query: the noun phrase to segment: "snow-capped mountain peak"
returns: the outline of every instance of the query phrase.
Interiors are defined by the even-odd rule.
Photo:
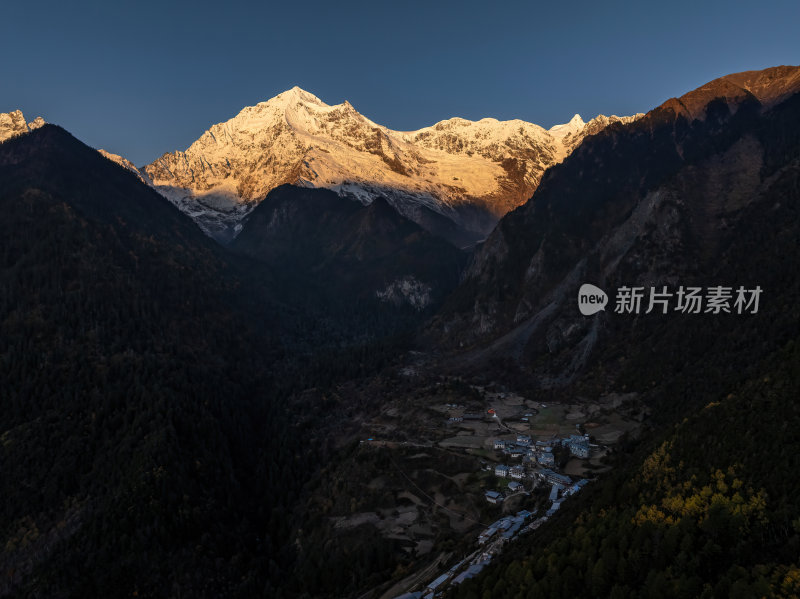
[[[0,113],[0,142],[36,129],[46,124],[42,117],[38,117],[30,122],[26,122],[21,110],[16,110],[8,113]]]
[[[555,138],[560,139],[570,134],[574,134],[582,130],[586,125],[580,115],[576,113],[567,123],[553,126],[547,131]]]
[[[577,114],[569,123],[548,130],[521,120],[500,121],[489,118],[473,121],[455,117],[416,131],[398,132],[377,124],[357,111],[348,101],[330,106],[314,95],[296,86],[268,100],[241,110],[235,117],[213,126],[185,150],[166,154],[142,169],[165,196],[195,219],[206,232],[224,242],[235,236],[248,212],[271,190],[284,183],[327,188],[367,204],[377,197],[385,197],[398,211],[427,228],[447,229],[451,239],[469,242],[485,237],[500,217],[529,198],[547,168],[560,161],[570,152],[586,126]]]

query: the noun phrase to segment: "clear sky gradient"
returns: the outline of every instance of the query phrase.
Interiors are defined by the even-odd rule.
[[[90,145],[124,155],[141,167],[166,151],[184,149],[211,125],[234,116],[242,107],[264,101],[296,84],[331,104],[348,100],[368,118],[397,130],[417,129],[448,117],[522,119],[548,127],[568,120],[577,112],[587,120],[599,113],[623,115],[646,111],[709,80],[732,72],[800,62],[800,1],[752,2],[704,0],[665,2],[551,2],[349,1],[245,2],[235,1],[33,2],[4,3],[0,28],[0,113],[20,108],[29,120],[39,115],[64,127]]]

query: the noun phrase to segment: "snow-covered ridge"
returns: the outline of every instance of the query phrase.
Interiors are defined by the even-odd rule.
[[[101,155],[135,174],[141,181],[152,186],[152,182],[147,175],[142,173],[134,164],[127,159],[119,155],[107,151],[103,149],[99,149],[98,151]]]
[[[270,190],[284,183],[329,188],[366,204],[381,194],[401,213],[425,226],[431,211],[449,219],[455,226],[480,238],[507,212],[528,200],[547,168],[563,160],[579,142],[585,132],[625,119],[600,117],[585,124],[577,115],[568,123],[548,130],[522,120],[500,121],[488,118],[477,121],[453,118],[416,131],[398,132],[379,125],[358,112],[349,102],[331,106],[297,86],[269,100],[241,110],[233,119],[214,125],[184,151],[168,153],[142,169],[161,193],[195,218],[208,234],[224,241],[233,237],[243,218]]]
[[[46,124],[42,117],[38,117],[29,123],[25,119],[22,112],[19,109],[8,113],[0,113],[0,142],[36,129]]]

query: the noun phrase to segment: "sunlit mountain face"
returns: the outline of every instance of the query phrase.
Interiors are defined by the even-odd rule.
[[[485,237],[500,217],[529,198],[547,168],[563,160],[586,135],[597,132],[612,123],[634,121],[638,116],[624,118],[599,116],[586,124],[576,115],[569,123],[548,129],[522,121],[499,121],[488,118],[476,122],[455,118],[413,132],[396,132],[369,120],[347,102],[331,107],[313,95],[296,87],[265,102],[243,109],[236,117],[212,127],[184,152],[168,153],[142,169],[162,193],[193,218],[213,237],[227,242],[237,234],[246,215],[271,190],[284,183],[330,189],[342,196],[367,204],[382,196],[405,217],[463,247]]]

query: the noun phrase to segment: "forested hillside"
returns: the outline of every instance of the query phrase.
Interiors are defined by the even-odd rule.
[[[627,466],[591,486],[591,491],[561,511],[550,525],[505,554],[500,565],[483,578],[466,583],[451,596],[467,598],[508,597],[512,598],[564,596],[587,597],[700,597],[741,598],[771,596],[790,597],[800,593],[800,483],[794,474],[800,465],[797,449],[800,439],[800,405],[796,402],[800,387],[800,347],[795,340],[759,365],[758,375],[717,397],[670,429],[655,442],[644,445],[627,458]]]
[[[558,306],[562,322],[534,335],[519,363],[545,373],[556,368],[571,375],[562,392],[589,397],[611,391],[638,393],[651,414],[647,435],[620,445],[613,472],[594,482],[578,500],[567,502],[549,524],[503,554],[500,564],[450,593],[454,597],[728,597],[797,596],[799,590],[800,508],[797,476],[800,415],[797,400],[800,372],[797,253],[800,230],[800,95],[769,94],[752,81],[797,81],[795,66],[733,76],[731,81],[751,81],[747,90],[718,80],[661,107],[627,130],[610,131],[588,141],[543,183],[525,210],[539,213],[540,223],[530,220],[528,230],[547,230],[539,251],[524,232],[521,213],[506,220],[500,227],[541,258],[524,285],[573,268],[613,288],[626,284],[661,285],[759,284],[764,293],[756,314],[641,314],[632,319],[618,312],[585,319],[568,302]],[[644,180],[596,191],[571,218],[557,193],[589,173],[607,172],[622,182],[649,158],[624,158],[632,135],[637,144],[648,140],[635,128],[666,115],[676,126],[651,138],[670,159],[671,170],[653,193]],[[606,147],[615,168],[605,172],[592,156],[603,144],[617,143],[616,153]],[[498,266],[485,261],[486,272],[525,267],[518,253]],[[607,234],[607,219],[644,225]],[[593,352],[576,370],[571,358]],[[547,243],[564,246],[561,252],[541,251]],[[624,197],[640,197],[617,213]],[[534,393],[537,379],[517,374],[518,380],[528,379]],[[583,250],[597,253],[581,262]],[[519,300],[511,291],[499,299]],[[574,176],[551,188],[566,173]],[[648,209],[654,217],[637,221]],[[665,177],[655,169],[646,176]],[[620,259],[609,259],[621,247]]]
[[[302,285],[287,275],[278,283],[267,268],[231,256],[199,231],[196,225],[138,179],[54,126],[0,144],[0,343],[1,449],[0,596],[238,596],[271,595],[293,553],[282,545],[292,525],[291,508],[299,488],[316,466],[313,447],[295,432],[286,401],[295,390],[369,372],[391,355],[402,338],[385,343],[375,340],[377,332],[395,330],[380,313],[358,313],[360,305],[324,307],[301,294]]]

